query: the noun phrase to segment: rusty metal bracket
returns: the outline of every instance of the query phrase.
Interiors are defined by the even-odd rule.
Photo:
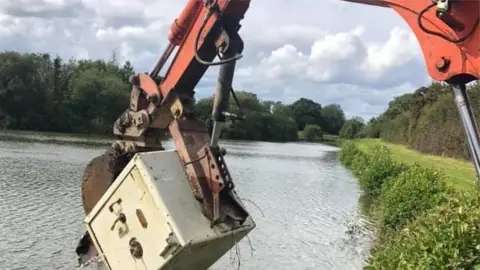
[[[200,183],[200,186],[208,185],[210,195],[206,197],[212,201],[206,204],[212,208],[208,212],[212,214],[212,224],[224,221],[229,210],[224,208],[231,206],[228,204],[221,204],[221,195],[224,190],[228,192],[234,188],[233,182],[223,157],[224,152],[221,151],[220,148],[213,148],[207,144],[196,154],[201,157],[199,161],[205,174],[205,178],[198,179],[208,181],[205,183]]]
[[[200,159],[200,163],[205,173],[206,178],[200,179],[198,180],[207,180],[207,184],[210,190],[210,196],[206,197],[212,200],[209,204],[213,209],[209,209],[213,216],[212,221],[217,222],[221,219],[220,214],[220,193],[224,187],[224,183],[223,176],[219,170],[219,165],[216,158],[213,154],[211,150],[210,146],[207,145],[199,151],[197,155],[200,156],[203,154],[205,158]]]

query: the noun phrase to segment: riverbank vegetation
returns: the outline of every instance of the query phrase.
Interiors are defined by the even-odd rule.
[[[462,189],[452,183],[456,180],[453,176],[461,173],[455,172],[457,163],[449,164],[445,162],[433,165],[426,161],[429,157],[421,158],[419,153],[406,159],[405,149],[397,150],[377,141],[343,141],[340,156],[341,162],[347,166],[358,179],[362,192],[362,201],[367,212],[375,223],[379,234],[371,251],[371,256],[365,269],[475,269],[480,263],[480,209],[480,204],[473,189]],[[473,187],[474,177],[469,183]]]
[[[390,103],[386,111],[377,117],[371,119],[355,137],[381,138],[383,141],[398,144],[404,145],[421,153],[463,159],[469,159],[469,155],[464,133],[456,105],[453,101],[452,92],[449,85],[435,82],[426,87],[421,87],[414,91],[394,98]],[[467,92],[470,98],[472,107],[478,124],[480,120],[480,83],[476,81],[467,86]]]
[[[63,59],[40,53],[23,54],[10,51],[0,53],[0,128],[9,129],[71,133],[111,134],[113,123],[122,112],[128,108],[131,88],[128,79],[135,71],[129,61],[122,65],[117,65],[114,53],[110,61],[92,60]],[[302,140],[316,142],[322,142],[334,135],[338,135],[346,120],[342,108],[336,104],[323,105],[306,98],[301,98],[291,104],[284,104],[280,102],[260,99],[253,93],[246,91],[235,92],[239,103],[231,99],[230,113],[242,113],[247,119],[239,121],[230,121],[221,135],[223,139],[233,139],[282,142]],[[213,97],[196,100],[196,109],[199,118],[211,124],[210,118],[213,102]]]
[[[362,192],[361,202],[364,210],[375,222],[378,234],[366,269],[480,269],[480,203],[475,170],[470,160],[467,143],[457,109],[452,96],[450,86],[435,82],[426,87],[421,87],[412,93],[408,93],[394,98],[384,113],[372,119],[364,125],[350,128],[350,140],[342,142],[340,157],[341,162],[346,165],[358,179]],[[467,91],[478,123],[480,119],[478,109],[480,102],[480,83],[474,82],[467,87]]]
[[[476,173],[473,164],[469,161],[433,155],[423,154],[404,145],[388,143],[379,139],[362,139],[356,141],[357,145],[360,150],[366,151],[370,148],[379,145],[385,146],[391,152],[391,156],[395,161],[404,163],[410,165],[417,163],[418,164],[425,167],[433,167],[441,170],[448,180],[446,184],[452,188],[469,191],[475,189]]]

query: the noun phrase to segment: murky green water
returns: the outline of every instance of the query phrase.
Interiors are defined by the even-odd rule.
[[[223,142],[222,146],[228,150],[226,159],[239,194],[244,199],[258,226],[250,235],[250,242],[246,239],[239,244],[239,249],[226,254],[212,269],[237,269],[239,256],[241,262],[240,269],[360,269],[368,252],[370,240],[369,232],[364,230],[351,234],[351,226],[360,226],[365,222],[358,210],[359,193],[356,180],[336,159],[338,148],[318,144],[241,142]],[[103,151],[108,140],[51,134],[28,134],[8,133],[8,138],[2,132],[0,141],[0,269],[75,269],[77,265],[75,247],[79,238],[84,231],[82,223],[84,217],[81,204],[80,183],[84,168],[89,160]],[[172,142],[166,142],[166,148],[173,148]]]

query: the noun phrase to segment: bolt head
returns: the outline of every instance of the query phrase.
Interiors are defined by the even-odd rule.
[[[446,72],[444,71],[448,70],[450,64],[450,60],[448,58],[442,57],[441,58],[437,60],[436,65],[436,69],[441,72]]]

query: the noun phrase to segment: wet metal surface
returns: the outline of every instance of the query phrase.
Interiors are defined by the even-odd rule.
[[[336,148],[317,144],[282,144],[251,142],[221,142],[227,150],[226,161],[230,169],[238,193],[257,223],[257,227],[250,235],[250,242],[246,239],[218,262],[212,269],[237,269],[239,257],[241,269],[361,269],[371,239],[367,231],[358,229],[364,221],[358,211],[358,189],[356,180],[336,161]],[[0,269],[76,269],[75,247],[83,231],[83,210],[81,202],[80,184],[85,166],[91,158],[102,153],[106,147],[97,145],[93,146],[78,144],[60,144],[49,142],[28,142],[4,140],[0,144]],[[165,146],[168,150],[174,146],[166,142]]]

